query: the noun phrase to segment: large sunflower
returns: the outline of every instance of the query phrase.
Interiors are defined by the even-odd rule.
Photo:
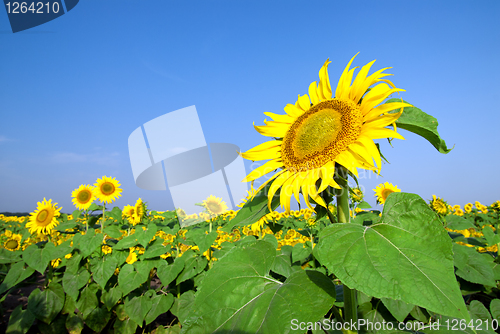
[[[218,198],[211,194],[208,198],[203,201],[203,205],[208,211],[211,215],[215,215],[216,216],[225,212],[229,209],[228,208],[226,204],[222,199],[223,198]]]
[[[73,202],[73,203],[77,209],[82,210],[87,210],[95,199],[96,197],[94,193],[94,187],[93,187],[89,185],[80,185],[80,187],[76,189],[72,192]]]
[[[273,181],[268,194],[269,206],[276,191],[281,187],[280,202],[288,213],[290,209],[290,200],[293,194],[298,202],[300,190],[308,207],[312,209],[309,198],[326,207],[323,200],[318,194],[329,186],[340,188],[333,178],[335,171],[335,164],[340,164],[357,176],[357,168],[380,171],[381,165],[381,156],[373,140],[384,138],[405,139],[395,131],[385,127],[394,123],[403,112],[388,112],[411,105],[401,102],[381,104],[390,94],[404,90],[395,87],[391,81],[382,78],[391,74],[382,73],[387,67],[368,76],[368,72],[374,61],[362,67],[352,83],[355,68],[350,69],[354,56],[348,64],[341,76],[333,98],[327,70],[329,59],[324,63],[319,73],[320,83],[313,82],[309,87],[309,95],[299,96],[295,104],[288,104],[284,109],[287,115],[281,115],[265,112],[273,121],[264,120],[265,126],[254,126],[260,134],[276,139],[259,145],[240,155],[252,161],[272,159],[250,173],[243,181],[252,181],[276,169],[282,168],[266,181],[258,190],[262,189],[268,182]],[[320,178],[321,182],[318,189],[315,184]]]
[[[95,194],[98,199],[102,202],[111,203],[121,196],[122,189],[118,187],[120,186],[118,181],[114,178],[104,176],[100,179],[97,179],[96,183],[94,184],[95,188]]]
[[[57,208],[57,203],[52,204],[50,199],[48,202],[44,198],[43,202],[37,202],[37,208],[34,212],[30,213],[30,219],[26,226],[32,234],[36,232],[44,234],[50,234],[51,230],[58,224],[57,218],[60,214],[60,210],[63,208]]]
[[[15,251],[20,249],[21,248],[21,244],[22,236],[19,234],[12,234],[10,238],[4,243],[4,248],[10,251]]]

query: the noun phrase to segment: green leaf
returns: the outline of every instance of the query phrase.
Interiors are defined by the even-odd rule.
[[[111,237],[112,238],[117,239],[123,236],[122,235],[122,234],[119,226],[115,225],[111,225],[109,226],[105,225],[105,234]]]
[[[454,264],[457,269],[456,275],[470,282],[491,286],[496,286],[493,271],[493,259],[491,256],[479,253],[473,248],[453,243],[454,260]]]
[[[96,295],[99,288],[97,284],[90,284],[81,291],[80,296],[76,303],[78,310],[83,313],[83,317],[86,321],[87,316],[97,307],[98,307],[99,303]]]
[[[75,300],[78,300],[79,291],[82,287],[88,283],[90,277],[90,273],[84,268],[81,268],[77,274],[71,274],[73,273],[66,272],[63,277],[62,282],[64,290],[67,294]]]
[[[448,149],[444,140],[440,138],[437,129],[438,124],[437,119],[418,108],[413,106],[414,107],[405,107],[402,114],[396,122],[397,127],[401,128],[414,133],[426,139],[441,153],[447,154],[453,149]],[[394,98],[386,101],[386,103],[401,102],[401,99]],[[409,102],[403,101],[407,103]]]
[[[114,287],[110,289],[109,290],[109,291],[105,290],[103,291],[101,296],[101,300],[106,307],[110,311],[122,297],[122,293],[120,289],[118,287]]]
[[[124,296],[128,295],[132,291],[139,287],[143,283],[146,281],[149,275],[149,271],[138,271],[140,272],[134,270],[134,266],[130,264],[125,264],[120,270],[118,277],[118,287],[122,292]]]
[[[99,247],[100,247],[103,241],[103,234],[95,234],[95,229],[89,229],[85,235],[77,234],[73,238],[73,242],[74,248],[79,249],[83,257],[87,257]]]
[[[403,322],[415,305],[411,304],[410,304],[400,300],[396,300],[387,298],[382,298],[381,300],[384,305],[394,317],[394,318],[400,322]]]
[[[500,236],[494,233],[492,228],[489,226],[487,225],[483,227],[482,232],[489,246],[490,245],[491,246],[496,244],[500,242]]]
[[[396,299],[424,307],[434,312],[470,320],[454,273],[452,243],[437,216],[418,195],[403,193],[392,193],[386,201],[381,222],[370,226],[363,226],[355,224],[334,224],[324,229],[319,235],[320,239],[314,250],[315,257],[351,289],[356,289],[374,297]]]
[[[206,257],[193,254],[193,257],[186,258],[184,264],[184,268],[177,278],[176,283],[178,284],[191,278],[192,278],[204,270],[208,263]],[[188,257],[189,255],[186,251],[182,257]]]
[[[191,307],[190,316],[183,324],[182,333],[203,333],[219,331],[254,333],[281,333],[285,328],[290,329],[291,320],[296,319],[300,322],[316,321],[322,318],[330,308],[335,299],[335,287],[330,279],[321,273],[307,270],[293,273],[284,283],[277,281],[269,276],[269,271],[276,256],[276,251],[272,245],[264,241],[256,241],[233,248],[208,271],[196,294],[194,303]],[[303,333],[303,331],[290,331],[296,333]]]
[[[270,212],[268,206],[268,198],[267,196],[272,182],[269,182],[266,186],[259,191],[252,200],[247,201],[239,211],[235,217],[229,221],[229,223],[223,228],[221,230],[230,234],[234,226],[243,226],[255,223],[256,222]],[[279,204],[280,200],[280,191],[278,190],[274,196],[271,203],[271,208],[272,210],[276,209]]]
[[[159,238],[158,237],[155,241],[148,246],[143,255],[143,258],[146,259],[157,257],[166,253],[171,250],[171,246],[170,245],[166,246],[163,246],[163,240]]]
[[[161,294],[162,295],[156,295],[151,299],[152,305],[150,310],[145,318],[146,324],[147,325],[154,321],[158,316],[169,311],[174,301],[174,298],[172,294],[165,295]]]
[[[107,307],[98,307],[100,308],[96,308],[85,318],[85,322],[87,325],[89,327],[96,332],[101,332],[105,327],[110,319],[111,315],[111,313],[105,308]]]
[[[137,236],[134,234],[133,234],[121,239],[114,247],[113,245],[113,250],[128,249],[137,245],[138,243]]]
[[[136,297],[129,299],[131,300],[126,300],[124,304],[125,310],[131,320],[132,319],[136,323],[142,328],[143,322],[147,314],[150,310],[153,304],[150,297],[146,295]]]
[[[292,256],[292,263],[301,261],[305,259],[310,256],[312,252],[311,248],[302,243],[298,243],[293,247]]]
[[[39,272],[43,275],[51,259],[52,254],[50,253],[55,250],[55,246],[52,242],[48,242],[43,247],[39,248],[39,246],[35,244],[28,246],[23,252],[23,260],[31,267]]]
[[[66,261],[66,269],[65,273],[70,273],[75,274],[79,271],[80,267],[80,263],[82,258],[81,254],[75,253],[71,258]]]
[[[163,286],[167,286],[174,280],[175,280],[180,273],[184,268],[184,261],[180,258],[176,258],[172,264],[168,264],[165,260],[157,269],[157,275],[161,282]]]
[[[35,270],[30,267],[24,268],[25,264],[22,260],[20,262],[13,264],[5,277],[3,281],[0,285],[0,295],[2,294],[16,285],[29,277],[33,274]]]
[[[490,303],[490,311],[493,318],[499,321],[500,321],[500,299],[493,299]]]
[[[53,320],[62,309],[64,305],[65,297],[63,288],[59,284],[52,282],[48,288],[42,292],[38,289],[35,289],[30,295],[28,299],[28,310],[38,319],[48,324]]]
[[[190,311],[195,299],[193,290],[189,290],[185,292],[179,297],[175,299],[174,303],[170,310],[172,314],[173,314],[179,319],[180,323],[184,324],[186,320],[190,315]]]
[[[205,230],[200,228],[193,228],[186,233],[186,239],[189,240],[193,240],[195,244],[199,247],[200,253],[203,253],[210,248],[213,243],[214,243],[218,236],[217,231],[214,231],[210,233],[205,233]]]
[[[77,309],[75,300],[70,296],[71,295],[66,294],[63,308],[61,312],[63,314],[74,313],[76,309]]]
[[[128,318],[124,320],[117,319],[113,327],[115,329],[115,333],[126,334],[135,334],[138,325],[134,321],[129,318]],[[155,334],[157,334],[157,331],[155,331]]]
[[[462,230],[472,228],[476,228],[476,227],[472,221],[463,217],[462,217],[455,215],[447,215],[445,218],[447,225],[446,227],[453,230]]]
[[[112,207],[114,208],[110,211],[106,211],[105,214],[107,217],[111,217],[117,220],[118,223],[122,222],[122,210],[118,207]],[[105,224],[106,233],[107,235],[107,227]]]
[[[100,286],[104,289],[106,284],[113,275],[115,270],[117,267],[117,262],[116,258],[112,257],[105,257],[101,258],[96,258],[91,260],[90,263],[94,281]]]
[[[361,201],[357,206],[357,208],[362,209],[367,209],[371,208],[371,205],[365,201]]]
[[[28,310],[22,310],[22,305],[18,305],[14,310],[10,316],[9,321],[8,328],[7,326],[6,334],[23,334],[27,333],[30,328],[35,320],[35,316]]]
[[[1,248],[0,251],[0,264],[8,264],[17,262],[20,260],[21,252],[16,252],[8,251],[7,249],[3,248]]]
[[[157,231],[157,226],[154,224],[148,224],[146,231],[141,228],[136,228],[134,235],[138,241],[138,243],[142,245],[143,247],[147,247],[149,243],[155,235]]]
[[[282,253],[277,255],[272,265],[271,270],[276,273],[285,277],[289,277],[292,273],[294,271],[295,271],[291,265],[291,252],[285,250],[283,246],[280,251],[277,251]]]
[[[80,334],[84,328],[84,324],[82,319],[76,314],[72,313],[70,313],[66,319],[66,321],[65,325],[67,330],[69,334]]]
[[[39,322],[37,326],[41,334],[57,334],[64,333],[66,330],[66,326],[65,326],[67,315],[58,315],[50,324],[42,323],[44,322]]]
[[[480,330],[477,331],[482,334],[495,334],[495,330],[492,330],[493,325],[491,316],[489,312],[485,306],[481,302],[477,300],[473,300],[469,306],[469,310],[473,324],[476,326],[480,324],[481,326]]]

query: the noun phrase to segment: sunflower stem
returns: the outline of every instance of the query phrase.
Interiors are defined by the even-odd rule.
[[[105,237],[106,237],[104,233],[105,216],[105,204],[103,201],[103,214],[101,226],[101,232],[103,235],[103,244],[105,241]]]
[[[347,170],[343,167],[337,164],[337,173],[335,180],[341,188],[337,190],[337,215],[339,223],[350,223],[349,200],[348,196],[349,192],[349,188],[347,179],[348,175]],[[357,313],[357,299],[356,301],[357,292],[355,289],[351,289],[344,284],[343,286],[344,302],[344,321],[349,324],[353,323],[357,324],[358,320]],[[357,333],[357,331],[351,331],[348,333]]]

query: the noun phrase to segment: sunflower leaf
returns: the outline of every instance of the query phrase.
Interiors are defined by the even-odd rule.
[[[414,133],[426,139],[441,153],[445,154],[450,152],[453,148],[447,148],[445,141],[441,139],[437,130],[438,123],[437,119],[418,108],[413,106],[414,107],[405,107],[402,114],[396,122],[397,127],[401,128]],[[386,101],[386,103],[401,102],[401,99],[394,98]],[[408,103],[406,100],[402,102]]]
[[[390,298],[421,306],[437,313],[470,320],[454,272],[452,242],[438,217],[418,195],[403,193],[391,193],[384,206],[383,215],[380,222],[369,226],[354,224],[333,224],[320,232],[320,239],[313,252],[316,259],[348,286],[376,298]]]
[[[268,195],[272,182],[269,182],[266,186],[259,191],[252,200],[247,201],[243,206],[238,212],[236,216],[232,219],[230,221],[226,226],[222,228],[222,231],[230,233],[235,226],[243,226],[252,224],[256,222],[270,212],[268,208]],[[271,209],[274,211],[278,206],[280,202],[280,190],[278,190],[274,196],[271,203]]]
[[[335,286],[330,279],[318,271],[302,270],[294,272],[283,282],[273,279],[269,274],[276,257],[276,250],[272,244],[265,241],[259,240],[232,248],[225,256],[215,263],[213,270],[209,270],[196,293],[194,302],[191,306],[188,318],[183,321],[181,333],[210,333],[214,332],[235,333],[282,333],[293,321],[304,322],[314,322],[322,319],[335,300]],[[303,331],[291,330],[290,333],[303,333]]]

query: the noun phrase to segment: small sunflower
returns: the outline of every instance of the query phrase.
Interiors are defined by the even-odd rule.
[[[210,195],[207,199],[203,201],[203,206],[207,209],[210,214],[214,215],[218,215],[223,213],[228,210],[228,208],[226,204],[222,199],[223,198],[218,198],[212,195]]]
[[[97,179],[96,183],[94,184],[95,188],[95,195],[101,202],[106,203],[111,203],[121,196],[122,189],[120,187],[120,183],[114,178],[104,176],[100,179]]]
[[[126,259],[126,263],[131,264],[132,264],[137,261],[137,254],[131,247],[129,253],[129,254],[127,258]]]
[[[15,251],[20,249],[21,245],[22,236],[19,234],[12,234],[8,240],[4,243],[4,248],[10,251]]]
[[[373,195],[377,197],[377,203],[384,204],[387,198],[391,193],[396,192],[401,192],[401,188],[399,190],[397,186],[392,185],[392,183],[386,182],[383,184],[381,184],[376,187],[376,189],[372,189],[375,191],[375,195]]]
[[[82,210],[87,210],[95,199],[96,197],[94,193],[94,187],[93,187],[89,185],[80,185],[80,187],[76,189],[72,192],[73,202],[73,203],[77,209]]]
[[[491,204],[491,208],[496,212],[500,212],[500,201],[497,201]]]
[[[352,188],[350,193],[351,197],[351,200],[354,202],[361,202],[363,199],[364,195],[362,191],[359,187],[354,187],[356,188]]]
[[[135,206],[127,205],[123,208],[122,212],[122,216],[127,218],[131,224],[132,222],[133,224],[135,213]]]
[[[42,203],[39,202],[36,210],[30,214],[30,219],[26,226],[32,234],[36,232],[43,234],[50,234],[51,230],[58,224],[57,218],[60,214],[60,210],[63,208],[57,208],[57,203],[52,204],[50,200],[46,202],[45,197]]]
[[[247,191],[247,196],[244,198],[243,198],[241,203],[236,206],[242,208],[247,201],[255,196],[256,192],[257,193],[253,186],[253,182],[252,181],[251,188],[251,189]]]
[[[432,209],[436,212],[441,215],[445,215],[448,214],[449,208],[448,209],[448,204],[443,200],[435,195],[433,195],[433,200],[430,201],[430,205]]]
[[[146,206],[144,202],[143,202],[141,198],[139,198],[136,203],[134,207],[135,211],[134,217],[135,221],[135,224],[139,223],[144,216],[145,216],[146,210]]]
[[[405,139],[395,131],[386,127],[395,123],[402,113],[402,108],[412,106],[404,102],[383,103],[391,94],[405,90],[394,87],[392,82],[383,78],[391,74],[381,73],[388,68],[379,70],[368,76],[369,71],[375,60],[364,66],[352,81],[355,69],[350,69],[354,56],[343,71],[335,91],[331,89],[327,68],[330,60],[324,63],[319,72],[319,84],[313,82],[309,87],[309,95],[299,96],[295,104],[288,104],[284,109],[287,114],[283,115],[265,112],[273,121],[264,120],[265,126],[254,126],[260,134],[275,139],[263,143],[241,154],[243,158],[254,161],[272,159],[249,174],[243,181],[248,182],[253,181],[277,169],[281,169],[266,181],[257,191],[263,188],[267,183],[273,181],[268,193],[268,209],[272,211],[270,205],[274,195],[281,187],[280,204],[289,213],[292,194],[299,203],[299,192],[303,195],[306,205],[313,210],[309,198],[326,208],[326,202],[318,195],[328,187],[341,188],[334,180],[335,165],[341,165],[357,176],[357,168],[381,172],[381,155],[373,140],[385,138]],[[391,112],[400,108],[401,112]],[[317,188],[317,182],[321,178],[321,182]]]
[[[466,203],[468,204],[464,205],[464,209],[466,213],[471,213],[473,206],[473,204],[471,203]]]

